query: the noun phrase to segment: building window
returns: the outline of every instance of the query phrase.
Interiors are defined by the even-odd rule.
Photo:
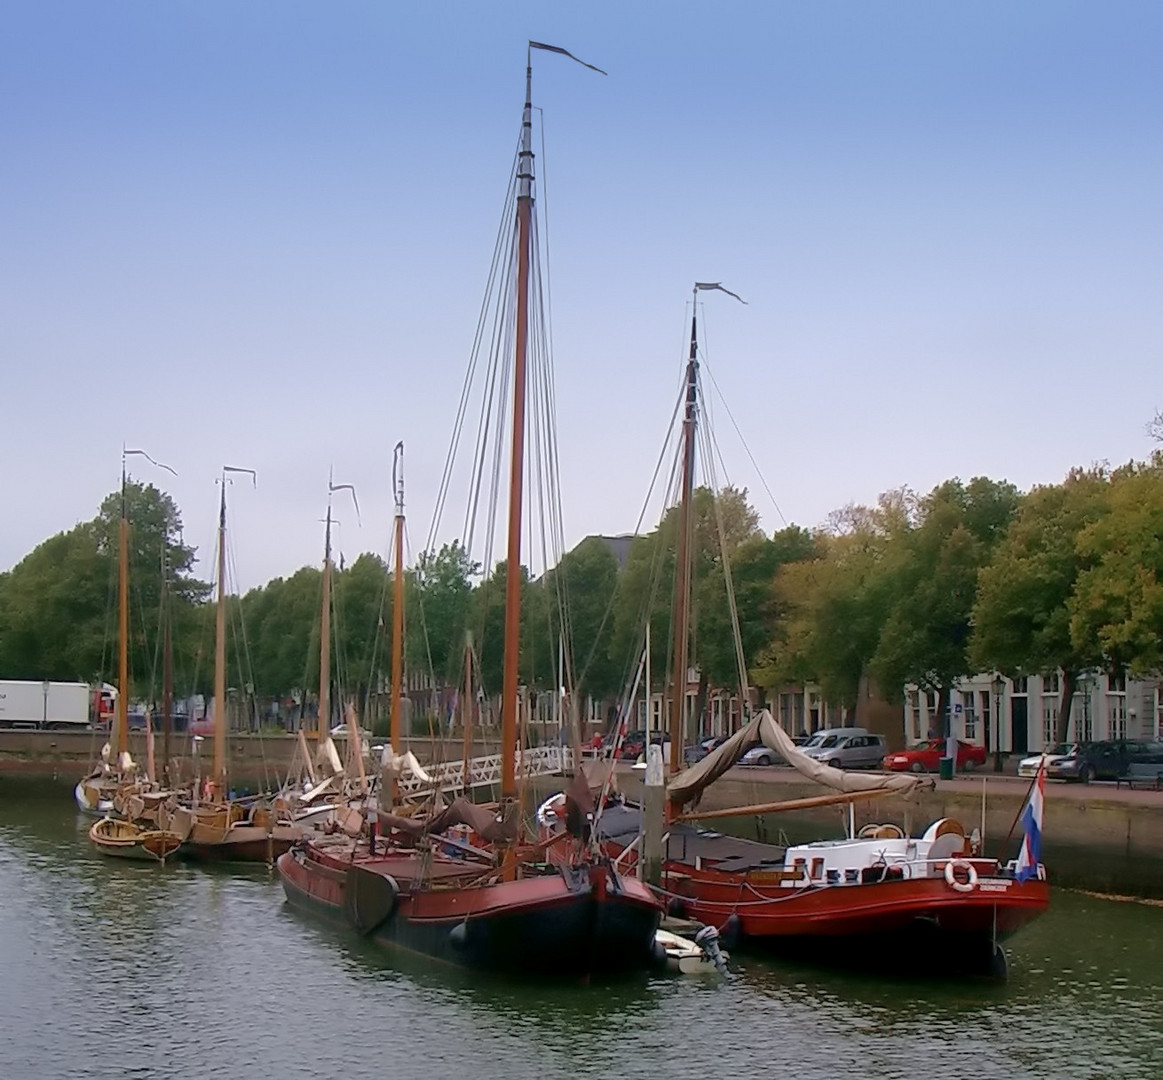
[[[975,709],[975,693],[971,691],[962,692],[963,706],[963,733],[965,741],[975,741],[977,737],[977,715]]]
[[[792,695],[786,692],[779,695],[779,714],[780,726],[787,732],[792,732]]]
[[[1046,695],[1061,695],[1061,679],[1058,672],[1042,675],[1042,692]]]
[[[1112,673],[1108,675],[1108,688],[1110,692],[1126,692],[1126,674],[1124,670],[1117,673]]]
[[[990,691],[983,690],[978,692],[979,700],[979,711],[984,727],[987,732],[990,728],[992,723],[992,699]]]
[[[917,690],[909,690],[907,696],[907,717],[909,737],[909,742],[918,741],[921,737],[921,722],[920,697]]]
[[[1108,708],[1110,739],[1115,740],[1124,740],[1126,736],[1126,707],[1125,698],[1121,695],[1110,695],[1108,699]]]
[[[1024,695],[1028,693],[1028,678],[1025,676],[1018,676],[1013,679],[1013,685],[1012,694],[1017,695]]]
[[[1056,730],[1058,714],[1058,705],[1056,701],[1048,700],[1043,702],[1043,746],[1048,747],[1056,743]]]

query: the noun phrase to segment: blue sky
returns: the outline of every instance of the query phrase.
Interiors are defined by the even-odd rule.
[[[904,483],[923,492],[950,475],[1006,477],[1021,486],[1057,480],[1073,465],[1149,454],[1144,426],[1163,399],[1158,376],[1163,345],[1163,66],[1158,63],[1163,7],[1148,3],[771,2],[763,4],[74,3],[14,0],[5,6],[0,51],[0,351],[6,407],[0,466],[0,569],[12,565],[44,537],[89,517],[118,480],[121,445],[141,446],[179,471],[176,481],[143,465],[134,474],[166,483],[183,511],[188,539],[208,553],[215,522],[216,476],[223,462],[257,469],[258,487],[231,496],[238,581],[245,587],[319,560],[327,470],[359,487],[363,528],[341,512],[340,543],[348,555],[388,546],[391,446],[405,439],[412,548],[426,535],[485,280],[520,119],[527,38],[560,44],[610,72],[604,79],[553,56],[535,61],[535,97],[545,111],[560,439],[566,540],[634,527],[674,401],[692,281],[721,280],[750,301],[746,308],[712,294],[705,307],[709,365],[786,520],[813,527],[832,509]],[[718,432],[730,480],[748,488],[768,530],[783,523],[720,409]]]

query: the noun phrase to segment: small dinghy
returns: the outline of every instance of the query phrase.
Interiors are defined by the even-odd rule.
[[[729,956],[719,945],[717,929],[707,926],[697,932],[693,940],[661,928],[656,932],[655,941],[666,952],[666,971],[681,974],[713,974],[726,975]]]
[[[145,828],[133,822],[107,817],[94,823],[89,830],[89,839],[102,854],[135,860],[163,862],[179,850],[185,838],[177,832],[154,828]]]

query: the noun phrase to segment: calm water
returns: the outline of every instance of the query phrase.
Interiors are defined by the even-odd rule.
[[[0,1078],[208,1077],[365,1078],[667,1078],[774,1075],[792,1070],[815,1077],[914,1077],[1163,1078],[1163,909],[1060,892],[1047,915],[1010,944],[1011,978],[1007,984],[901,982],[811,969],[748,956],[734,956],[730,981],[649,978],[593,986],[525,987],[390,959],[348,935],[322,927],[287,910],[277,881],[263,869],[241,873],[182,866],[136,867],[92,854],[67,793],[35,798],[0,780]]]

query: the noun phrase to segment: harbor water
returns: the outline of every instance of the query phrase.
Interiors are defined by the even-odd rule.
[[[885,975],[828,970],[742,953],[732,958],[730,979],[643,977],[585,985],[525,984],[474,975],[380,952],[355,936],[312,922],[287,909],[276,877],[269,870],[135,865],[92,853],[66,790],[40,794],[8,781],[0,789],[0,988],[6,1032],[0,1043],[0,1078],[188,1077],[385,1078],[686,1078],[793,1074],[828,1077],[1114,1078],[1156,1080],[1163,1072],[1163,908],[1057,890],[1049,913],[1009,943],[1009,982],[903,980],[891,977],[893,956],[883,957]]]

